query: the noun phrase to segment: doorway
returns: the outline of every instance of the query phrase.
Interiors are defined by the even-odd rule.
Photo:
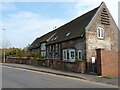
[[[99,75],[103,74],[102,73],[101,64],[101,58],[102,60],[101,55],[101,49],[96,49],[96,58],[97,56],[96,61],[96,67],[95,65],[96,69],[96,73]]]

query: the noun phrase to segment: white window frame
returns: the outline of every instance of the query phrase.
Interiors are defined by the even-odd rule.
[[[58,44],[56,44],[55,47],[55,52],[58,52]]]
[[[63,50],[63,60],[67,60],[67,50]],[[66,54],[64,54],[64,52],[66,52]],[[66,55],[64,56],[64,55]],[[66,58],[65,57],[66,57]]]
[[[69,60],[71,61],[75,61],[75,56],[76,58],[75,54],[75,50],[74,49],[72,50],[73,49],[69,50]],[[72,57],[71,56],[71,52],[74,52],[74,58]]]
[[[46,50],[46,45],[45,47],[46,43],[41,43],[41,50]]]
[[[49,49],[51,53],[51,44],[49,48]]]
[[[79,59],[82,60],[82,55],[82,51],[80,50],[78,50],[78,60]],[[80,52],[81,54],[81,56],[80,56],[79,55]],[[81,59],[79,58],[79,57],[81,57]]]
[[[104,37],[104,29],[100,27],[98,27],[97,30],[97,37],[103,39]]]

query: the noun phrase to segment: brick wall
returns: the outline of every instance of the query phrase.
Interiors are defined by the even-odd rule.
[[[26,58],[20,58],[14,57],[16,58],[10,57],[9,56],[6,60],[6,63],[13,63],[22,64],[33,65],[38,66],[42,66],[54,69],[63,70],[75,72],[82,73],[86,73],[86,61],[82,61],[72,62],[67,62],[56,60],[48,60],[50,59],[44,60],[34,60]]]
[[[119,63],[118,62],[119,58],[118,57],[118,52],[113,51],[101,50],[101,72],[102,76],[103,76],[111,75],[118,76],[118,71],[120,71],[118,68]]]

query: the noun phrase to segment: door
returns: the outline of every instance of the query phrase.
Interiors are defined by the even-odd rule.
[[[101,63],[101,49],[96,49],[97,58],[96,63],[96,71],[98,75],[101,75],[102,74]]]

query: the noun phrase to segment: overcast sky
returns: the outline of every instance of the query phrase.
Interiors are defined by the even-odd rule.
[[[100,5],[102,1],[104,1],[105,2],[115,21],[118,25],[118,2],[119,0],[79,0],[79,2],[0,2],[0,13],[1,15],[0,20],[1,20],[0,24],[2,28],[1,28],[0,32],[2,35],[3,31],[2,29],[4,28],[6,29],[5,33],[5,37],[6,41],[10,43],[9,47],[15,47],[22,48],[30,44],[38,37],[54,29],[55,26],[59,27],[60,26],[72,20],[86,12]],[[1,42],[2,42],[2,38],[0,41]]]

